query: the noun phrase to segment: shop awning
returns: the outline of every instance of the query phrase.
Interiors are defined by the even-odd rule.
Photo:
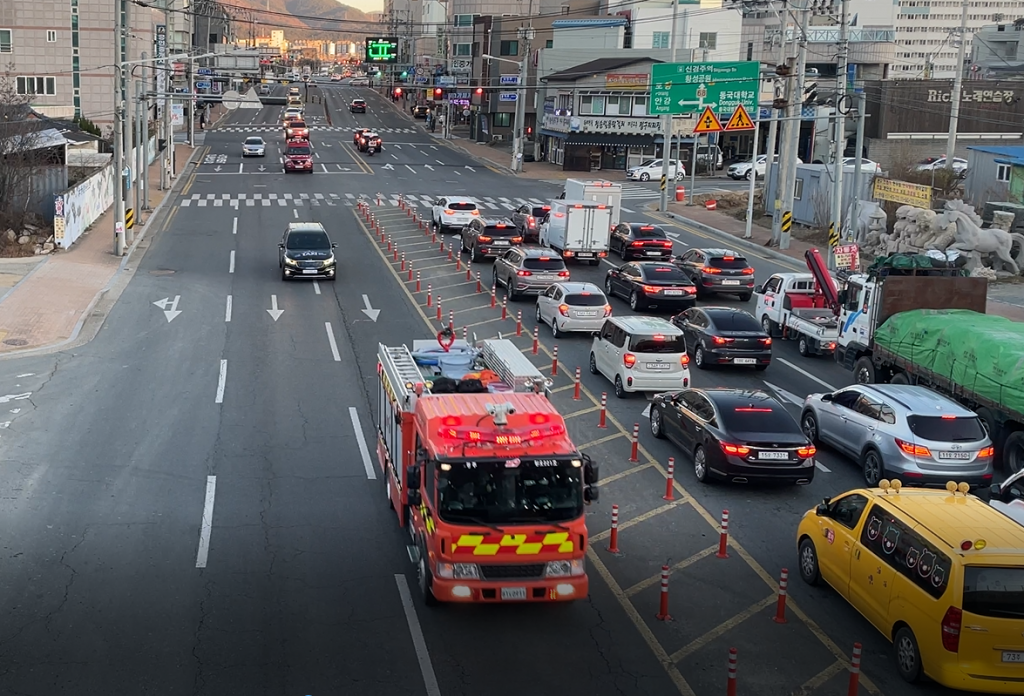
[[[565,142],[566,146],[609,146],[632,147],[643,147],[653,145],[654,140],[652,135],[627,135],[605,134],[571,133]]]

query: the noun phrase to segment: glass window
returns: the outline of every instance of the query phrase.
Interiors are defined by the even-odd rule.
[[[55,43],[57,40],[57,34],[56,30],[47,30],[46,37],[46,41],[49,43]]]
[[[732,407],[720,410],[723,426],[728,432],[759,433],[800,434],[800,429],[793,417],[782,407],[774,407],[770,405],[762,405],[755,407]]]
[[[468,202],[451,202],[446,206],[448,210],[461,211],[472,211],[477,209],[476,203]]]
[[[986,437],[986,431],[979,418],[975,416],[955,417],[911,415],[907,419],[908,424],[914,435],[922,439],[940,442],[976,442],[982,440]]]
[[[679,283],[689,285],[689,277],[679,269],[673,266],[659,266],[652,268],[645,268],[644,273],[645,279],[649,281]]]
[[[551,39],[547,39],[545,43],[545,48],[553,48],[553,40]]]
[[[455,45],[455,56],[468,56],[472,55],[472,43],[460,43]]]
[[[439,512],[443,518],[457,523],[461,521],[475,523],[564,521],[576,518],[582,511],[582,490],[581,469],[573,466],[570,460],[555,460],[517,461],[513,467],[504,461],[483,460],[470,462],[456,462],[441,465],[437,481]]]
[[[502,56],[517,56],[519,53],[519,44],[518,40],[503,40],[500,42],[499,55]]]
[[[289,235],[286,245],[286,249],[297,250],[321,250],[330,247],[330,243],[328,238],[325,234],[318,232],[297,232]]]
[[[796,182],[794,189],[794,200],[802,200],[803,180],[797,177]]]
[[[686,351],[684,339],[682,335],[635,335],[631,337],[629,350],[637,353],[674,354],[684,353]]]
[[[1024,568],[1016,567],[996,567],[964,566],[963,611],[982,616],[997,618],[1024,619]]]
[[[656,31],[652,33],[652,49],[666,49],[670,47],[670,32],[664,31]]]
[[[871,419],[876,420],[881,420],[880,411],[883,404],[862,394],[855,404],[854,411]]]
[[[511,120],[512,114],[509,112],[498,112],[493,114],[494,127],[499,128],[506,128],[511,127]]]
[[[523,266],[525,269],[541,271],[560,271],[565,269],[565,265],[562,259],[554,257],[532,257],[524,259]]]
[[[17,94],[27,96],[32,96],[55,95],[55,77],[22,77],[20,76],[16,78],[16,88]]]
[[[9,29],[0,29],[0,53],[13,53],[13,30]]]
[[[851,409],[860,397],[860,392],[853,390],[847,390],[835,394],[832,401],[835,405]]]
[[[868,501],[865,496],[858,494],[852,494],[834,501],[829,504],[829,517],[849,529],[854,529],[858,523],[866,507]]]
[[[996,169],[996,181],[1003,183],[1009,183],[1011,176],[1011,166],[1004,164],[997,164]]]
[[[580,293],[567,295],[564,300],[566,304],[574,306],[585,306],[589,307],[598,306],[604,306],[607,302],[604,295],[596,293]]]
[[[619,115],[620,113],[620,97],[616,96],[610,96],[606,98],[605,110],[605,114],[610,116]],[[628,100],[626,103],[627,112],[628,114]]]
[[[635,96],[632,100],[632,116],[647,116],[647,97]]]
[[[863,529],[860,542],[866,548],[920,588],[937,600],[943,595],[947,586],[951,562],[948,556],[913,532],[910,528],[876,504],[870,509],[868,520]]]
[[[473,26],[474,15],[470,14],[460,14],[455,16],[454,26],[459,27],[469,27]]]
[[[700,32],[699,37],[699,48],[702,49],[715,50],[717,47],[717,33],[711,32]]]
[[[761,332],[762,328],[759,322],[751,315],[741,311],[719,311],[709,310],[707,313],[710,317],[716,328],[722,331],[757,332]]]

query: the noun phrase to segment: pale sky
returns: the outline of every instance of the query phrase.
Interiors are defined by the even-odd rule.
[[[366,12],[378,12],[383,11],[384,0],[337,0],[342,4],[350,6]]]

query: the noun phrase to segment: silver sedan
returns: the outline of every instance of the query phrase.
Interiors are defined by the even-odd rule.
[[[254,156],[263,157],[266,153],[266,143],[261,137],[255,136],[246,138],[244,142],[242,155],[243,157]]]

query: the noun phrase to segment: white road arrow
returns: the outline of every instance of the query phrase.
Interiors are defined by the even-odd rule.
[[[265,171],[265,166],[261,165],[260,165],[258,169],[259,169],[260,173],[261,172]]]
[[[344,171],[351,171],[351,169],[347,167],[342,167],[344,168],[340,168]]]
[[[183,312],[176,309],[180,300],[180,295],[176,295],[172,301],[169,297],[152,303],[163,310],[169,324],[175,318]]]
[[[434,171],[434,168],[430,165],[422,165],[426,168],[431,171]]]
[[[804,399],[784,389],[766,381],[763,383],[770,389],[775,392],[777,396],[786,401],[795,405],[803,405]]]
[[[221,166],[217,165],[214,169],[215,172],[220,172],[221,170]]]
[[[472,167],[468,165],[466,165],[465,168],[471,171],[475,171],[476,170]]]
[[[266,310],[270,315],[275,322],[276,322],[283,313],[284,310],[279,309],[278,306],[277,296],[272,294],[271,299],[271,309]]]
[[[392,164],[389,163],[382,166],[382,169],[387,170],[393,170],[394,168]]]
[[[362,297],[364,302],[365,308],[361,310],[364,314],[374,322],[376,322],[378,317],[380,313],[380,309],[373,309],[371,305],[370,301],[367,295],[363,293]]]

